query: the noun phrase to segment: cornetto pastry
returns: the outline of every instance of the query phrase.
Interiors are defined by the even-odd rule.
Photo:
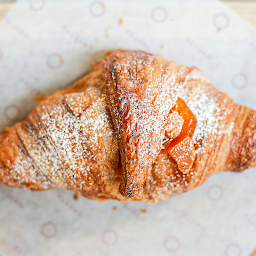
[[[90,199],[114,199],[122,201],[134,201],[157,202],[199,186],[211,175],[227,170],[238,172],[256,165],[256,112],[246,107],[237,105],[226,95],[214,88],[200,70],[194,67],[189,68],[167,60],[158,55],[151,54],[141,51],[126,51],[118,50],[111,53],[103,60],[97,62],[90,73],[70,87],[45,98],[24,121],[4,130],[0,135],[0,182],[10,187],[16,187],[34,190],[45,190],[59,187],[70,190]]]

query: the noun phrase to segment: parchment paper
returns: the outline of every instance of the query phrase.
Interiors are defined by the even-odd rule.
[[[109,49],[140,49],[160,54],[167,58],[188,66],[193,65],[199,67],[218,89],[229,94],[238,103],[256,109],[256,31],[216,0],[150,1],[109,1],[80,1],[20,0],[0,23],[0,125],[1,129],[23,119],[35,106],[34,98],[38,95],[47,95],[67,86],[87,72],[91,62],[100,59]],[[78,256],[93,255],[160,255],[191,256],[248,256],[256,247],[256,170],[254,168],[238,174],[228,172],[213,176],[201,187],[158,204],[106,202],[102,203],[81,198],[77,202],[73,198],[73,192],[58,189],[44,192],[34,192],[18,189],[11,189],[0,184],[0,256],[33,255],[73,255]]]

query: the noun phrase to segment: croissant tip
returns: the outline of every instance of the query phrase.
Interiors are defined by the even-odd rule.
[[[136,196],[141,192],[142,188],[134,188],[132,184],[130,186],[126,185],[123,185],[121,182],[119,189],[120,193],[127,198]]]

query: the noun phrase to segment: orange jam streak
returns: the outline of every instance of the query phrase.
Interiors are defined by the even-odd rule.
[[[180,114],[184,121],[181,132],[176,138],[172,138],[164,143],[164,148],[161,152],[167,153],[171,156],[178,165],[181,172],[187,173],[192,166],[195,158],[195,151],[192,139],[197,123],[196,119],[194,115],[182,99],[178,98],[176,105],[172,108],[171,113],[176,110]]]
[[[187,135],[184,139],[173,147],[168,148],[168,153],[173,159],[177,164],[180,171],[186,174],[187,173],[188,173],[192,166],[194,162],[196,154],[195,155],[195,151],[192,139],[188,136]]]
[[[173,107],[171,111],[177,111],[182,117],[184,121],[181,132],[180,133],[177,137],[172,140],[171,139],[164,144],[164,149],[161,151],[167,153],[168,152],[170,147],[173,147],[183,140],[186,136],[192,137],[194,133],[196,126],[197,123],[195,115],[193,114],[186,104],[182,99],[178,98],[176,105]]]

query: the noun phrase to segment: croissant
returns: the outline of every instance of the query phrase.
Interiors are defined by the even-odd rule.
[[[61,187],[75,192],[90,199],[114,199],[122,201],[134,201],[157,202],[199,186],[210,176],[226,170],[237,172],[256,165],[256,112],[246,107],[237,105],[226,95],[214,88],[198,68],[181,66],[174,62],[168,61],[158,55],[150,54],[143,51],[126,51],[118,50],[108,54],[106,58],[97,62],[90,73],[70,87],[45,98],[31,113],[25,120],[5,129],[0,135],[0,182],[10,187],[16,187],[39,191]]]

